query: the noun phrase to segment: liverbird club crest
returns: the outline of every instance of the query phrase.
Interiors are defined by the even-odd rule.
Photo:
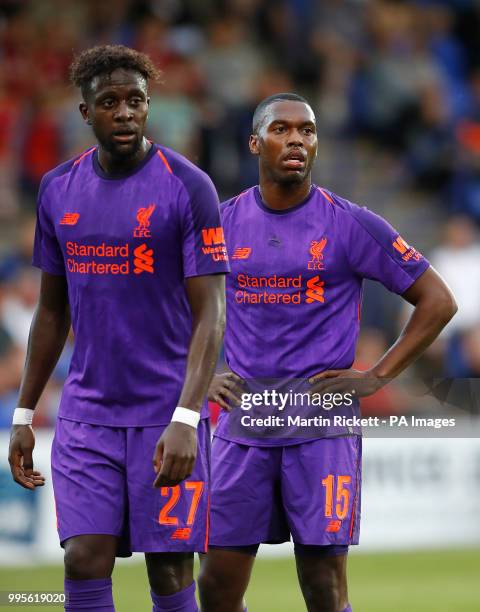
[[[147,207],[143,207],[138,209],[137,213],[136,218],[138,222],[138,226],[134,228],[133,236],[137,238],[146,238],[151,237],[151,233],[149,229],[150,223],[150,218],[156,206],[155,204],[151,204]]]
[[[319,241],[312,240],[310,245],[309,252],[312,258],[308,263],[308,270],[324,270],[323,259],[324,255],[323,254],[324,249],[327,243],[327,239],[328,238],[324,237]]]

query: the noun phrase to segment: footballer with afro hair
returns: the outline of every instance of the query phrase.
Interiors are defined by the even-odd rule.
[[[156,68],[150,57],[145,54],[121,45],[102,45],[85,50],[75,57],[70,67],[70,81],[81,90],[84,100],[88,96],[89,88],[94,77],[101,75],[107,75],[112,73],[116,69],[121,68],[138,72],[143,76],[146,81],[159,81],[161,77],[161,71]]]

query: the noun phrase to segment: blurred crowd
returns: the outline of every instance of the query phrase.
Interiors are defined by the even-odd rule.
[[[468,0],[379,1],[371,0],[135,0],[0,0],[0,426],[10,423],[24,361],[29,327],[38,294],[39,274],[30,265],[35,216],[35,197],[42,174],[91,145],[94,139],[78,113],[79,93],[68,83],[68,68],[74,53],[95,44],[122,43],[148,53],[163,71],[163,82],[152,89],[148,136],[186,155],[210,174],[222,198],[229,197],[257,181],[257,166],[247,147],[253,109],[262,98],[278,91],[295,91],[308,97],[318,116],[320,149],[315,181],[388,217],[409,241],[415,241],[454,290],[460,308],[456,317],[416,367],[423,376],[473,377],[480,376],[480,245],[477,234],[480,215],[480,3]],[[366,293],[357,363],[364,367],[372,365],[398,333],[408,314],[400,302],[372,284]],[[52,424],[72,348],[70,340],[39,407],[38,423]],[[385,397],[371,407],[372,412],[395,410],[395,399]]]

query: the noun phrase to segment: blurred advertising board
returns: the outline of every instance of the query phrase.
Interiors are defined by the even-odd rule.
[[[366,437],[363,441],[363,478],[361,535],[359,552],[430,548],[480,546],[480,420],[476,425],[470,420],[468,437],[440,438],[398,437]],[[50,449],[53,432],[40,429],[36,434],[35,465],[47,478],[47,485],[33,493],[20,488],[12,481],[6,457],[9,433],[5,430],[0,432],[0,447],[6,450],[0,466],[0,564],[9,565],[24,563],[61,562],[62,554],[57,538],[55,512],[50,474]],[[263,546],[263,554],[272,555],[290,554],[291,545]]]

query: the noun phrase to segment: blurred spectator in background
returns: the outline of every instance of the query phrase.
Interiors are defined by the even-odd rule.
[[[436,191],[443,190],[452,178],[452,160],[456,150],[455,142],[449,110],[446,99],[441,90],[434,85],[421,90],[419,94],[417,118],[406,135],[407,154],[406,158],[409,170],[416,185],[421,188]]]
[[[426,87],[439,86],[440,74],[434,57],[428,52],[425,35],[417,9],[413,3],[375,2],[368,5],[367,30],[369,34],[369,47],[360,63],[353,82],[351,108],[354,124],[360,132],[368,135],[381,145],[396,150],[403,150],[406,145],[405,137],[412,127],[416,119],[418,101],[421,90]]]
[[[57,103],[62,100],[56,94],[55,89],[37,94],[33,102],[30,112],[24,119],[24,136],[21,151],[20,163],[21,171],[21,180],[25,199],[29,204],[35,201],[36,194],[41,178],[49,169],[59,164],[62,158],[62,135],[60,131]]]
[[[22,267],[7,285],[7,290],[3,300],[2,309],[2,322],[4,327],[17,346],[24,347],[27,345],[31,320],[32,320],[36,305],[40,286],[39,281],[39,277],[35,270]]]
[[[466,333],[462,334],[460,342],[460,352],[462,360],[461,365],[463,369],[462,373],[464,377],[473,378],[480,378],[480,323],[478,323]]]
[[[472,371],[468,364],[464,339],[469,337],[480,323],[480,245],[476,226],[472,220],[464,216],[453,217],[445,224],[443,241],[433,252],[430,259],[432,264],[444,278],[454,293],[459,307],[456,320],[446,327],[439,338],[434,349],[438,356],[444,355],[445,367],[447,375],[459,377],[477,376],[468,373]],[[474,334],[474,338],[478,340],[478,334]],[[472,341],[468,339],[469,347]],[[471,348],[468,354],[472,354]]]
[[[14,344],[8,333],[0,322],[0,427],[10,427],[13,413],[16,403],[16,398],[19,384],[23,368],[25,354],[23,348]],[[0,296],[0,307],[1,305],[1,294]]]
[[[153,140],[161,142],[193,160],[197,160],[199,156],[201,114],[196,101],[201,94],[202,83],[198,68],[195,63],[186,57],[177,56],[169,62],[164,71],[164,84],[153,89],[149,110],[149,137]]]
[[[21,109],[13,98],[9,94],[6,82],[6,74],[5,66],[0,63],[0,123],[1,127],[0,132],[0,221],[13,218],[16,212],[18,212],[19,200],[16,189],[17,185],[16,183],[19,163],[16,147],[15,136],[18,132],[21,115]]]
[[[444,227],[442,243],[432,252],[430,259],[431,263],[443,277],[454,293],[459,307],[457,315],[441,334],[445,336],[449,336],[460,330],[464,331],[480,322],[480,246],[477,229],[473,221],[465,216],[451,217]]]
[[[253,44],[246,25],[240,18],[230,15],[216,18],[209,26],[207,44],[199,56],[199,64],[205,75],[206,85],[211,97],[218,103],[227,109],[240,107],[250,103],[255,81],[262,72],[264,61],[260,48]]]
[[[470,102],[468,110],[458,121],[455,132],[458,146],[458,157],[454,167],[455,171],[451,185],[452,210],[457,213],[462,213],[472,216],[478,223],[480,219],[480,69],[476,69],[470,76]]]
[[[17,235],[16,247],[0,261],[0,424],[10,427],[13,411],[16,406],[17,395],[24,364],[30,326],[37,301],[40,282],[40,274],[31,264],[35,224],[35,216],[27,215],[20,219]],[[72,348],[71,341],[66,347],[58,363],[54,374],[41,399],[35,416],[37,425],[52,425],[56,415],[60,390],[67,374]]]

